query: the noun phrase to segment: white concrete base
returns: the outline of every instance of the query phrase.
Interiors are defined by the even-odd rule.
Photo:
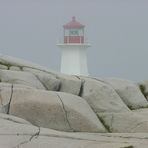
[[[87,50],[86,50],[89,46],[90,48],[90,44],[56,44],[62,49],[61,64],[61,73],[72,75],[81,75],[88,76],[89,74],[88,75],[87,59]]]

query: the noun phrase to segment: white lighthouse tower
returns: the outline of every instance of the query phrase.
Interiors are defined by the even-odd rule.
[[[62,49],[61,66],[61,72],[65,74],[76,75],[83,75],[88,76],[87,58],[87,51],[86,49],[91,45],[85,42],[84,28],[85,26],[81,24],[77,21],[76,21],[75,17],[72,17],[72,20],[68,23],[63,26],[64,30],[64,32],[63,43],[57,45]]]

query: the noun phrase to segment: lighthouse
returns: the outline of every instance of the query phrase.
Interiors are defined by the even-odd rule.
[[[88,71],[87,60],[87,48],[90,47],[90,44],[85,42],[85,35],[84,30],[85,26],[77,21],[75,17],[72,17],[72,20],[64,25],[63,26],[63,43],[57,44],[61,49],[61,73],[72,75],[82,75],[87,76],[89,75]]]

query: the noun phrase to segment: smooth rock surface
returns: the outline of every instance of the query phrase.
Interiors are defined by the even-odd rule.
[[[13,92],[13,97],[10,106],[10,114],[23,118],[35,125],[43,127],[51,128],[59,130],[69,131],[72,129],[70,129],[66,120],[66,116],[64,111],[60,100],[56,94],[57,93],[39,90],[19,89],[14,89]]]
[[[99,116],[103,122],[108,128],[110,132],[119,133],[148,133],[148,117],[145,117],[133,112],[125,112],[121,113],[105,113],[99,114]]]
[[[0,69],[8,70],[7,69],[9,68],[7,66],[3,65],[0,64]]]
[[[96,113],[109,112],[114,112],[129,111],[128,107],[127,107],[119,96],[114,90],[114,89],[105,83],[103,83],[103,82],[88,78],[83,78],[85,82],[84,81],[83,89],[81,97],[86,99],[88,103],[93,109]]]
[[[148,134],[146,133],[136,133],[132,134],[128,133],[106,133],[102,134],[98,133],[82,133],[62,132],[43,128],[39,128],[34,126],[25,124],[15,123],[12,121],[7,121],[6,119],[1,122],[0,123],[0,146],[4,148],[34,148],[32,147],[41,148],[70,148],[81,148],[79,147],[86,148],[84,147],[91,148],[111,148],[109,147],[116,148],[122,148],[130,146],[138,148],[146,148],[148,141],[147,142]],[[5,124],[5,126],[1,125]]]
[[[33,135],[39,131],[39,127],[34,126],[30,124],[26,121],[22,119],[18,118],[15,117],[14,119],[11,115],[8,119],[8,117],[6,118],[0,118],[0,135],[10,135],[8,134],[13,135],[17,135],[21,134],[28,135]]]
[[[134,110],[132,111],[138,114],[141,115],[142,115],[146,118],[148,118],[148,108],[146,108],[142,109],[144,108],[140,109]]]
[[[6,66],[9,67],[13,66],[20,67],[22,69],[24,67],[32,68],[37,69],[39,69],[44,71],[48,71],[50,70],[46,68],[46,67],[38,65],[39,64],[35,64],[31,62],[29,62],[25,60],[18,58],[6,55],[0,54],[0,62],[1,64]]]
[[[32,124],[27,121],[21,118],[19,118],[15,116],[10,115],[2,113],[0,113],[0,119],[2,119],[7,121],[11,121],[15,123],[26,124]]]
[[[107,78],[109,79],[105,79],[105,82],[109,83],[116,91],[118,94],[126,104],[129,108],[134,109],[143,108],[148,107],[148,102],[141,92],[138,86],[134,83],[132,81],[119,79],[115,78]]]
[[[68,131],[77,131],[98,132],[106,132],[105,128],[103,126],[95,114],[91,109],[84,99],[81,98],[76,96],[64,93],[58,93],[50,91],[44,91],[24,89],[17,89],[13,88],[13,93],[12,100],[10,106],[10,114],[23,118],[35,125],[59,130]]]
[[[99,120],[96,115],[92,110],[86,101],[83,99],[74,95],[63,93],[58,93],[58,95],[60,98],[63,104],[64,109],[67,117],[68,123],[69,121],[70,127],[74,130],[72,131],[77,131],[94,132],[107,132],[107,131]]]
[[[0,113],[5,113],[5,114],[9,113],[9,109],[11,100],[12,99],[13,91],[14,88],[25,89],[30,89],[28,90],[33,89],[35,88],[26,85],[18,84],[3,83],[0,83]]]
[[[80,79],[79,80],[76,76],[72,76],[61,74],[59,75],[57,75],[57,77],[60,81],[61,82],[60,89],[59,91],[69,93],[76,95],[79,95],[81,87],[81,83],[82,83]]]
[[[148,144],[148,111],[146,98],[148,95],[147,81],[140,82],[134,83],[130,81],[126,80],[107,78],[104,79],[79,76],[71,76],[65,75],[49,70],[45,67],[8,56],[0,55],[0,115],[0,148],[47,148],[99,148],[147,148]]]
[[[46,73],[48,72],[43,72],[39,70],[28,68],[24,67],[23,70],[24,71],[30,72],[34,74],[37,78],[43,85],[47,90],[56,91],[58,91],[60,88],[60,80],[56,78],[57,77],[52,74]]]
[[[11,66],[10,65],[9,70],[16,71],[21,71],[21,68],[17,66]]]
[[[1,82],[4,82],[14,84],[23,84],[25,85],[34,87],[40,89],[45,89],[43,86],[33,74],[26,72],[16,71],[4,70],[0,70],[0,78]]]

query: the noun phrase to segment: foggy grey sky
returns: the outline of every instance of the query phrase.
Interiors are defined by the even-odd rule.
[[[89,72],[91,76],[102,77],[116,77],[134,80],[141,80],[148,79],[148,0],[0,0],[0,53],[21,58],[32,61],[41,65],[47,66],[49,68],[59,71],[60,67],[60,50],[56,45],[57,41],[62,38],[63,29],[62,25],[70,21],[72,16],[76,16],[77,20],[86,25],[85,31],[88,39],[92,45],[92,47],[88,49],[88,62]]]

